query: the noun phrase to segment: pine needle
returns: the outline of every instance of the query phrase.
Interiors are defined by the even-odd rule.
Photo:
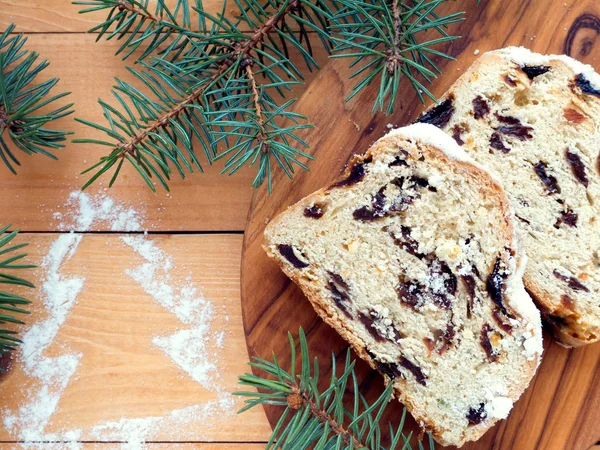
[[[20,244],[10,244],[20,232],[17,230],[9,231],[10,225],[0,227],[0,285],[14,286],[30,288],[34,288],[33,284],[25,279],[16,276],[13,272],[27,269],[31,269],[36,266],[28,264],[22,262],[28,255],[20,252],[21,249],[29,244],[24,243]],[[14,325],[20,325],[25,324],[17,317],[30,313],[25,309],[31,302],[25,298],[12,292],[7,292],[0,288],[0,357],[14,350],[21,343],[14,329]],[[6,328],[7,324],[11,324],[12,328]]]
[[[12,35],[16,25],[12,24],[0,35],[0,159],[12,173],[16,174],[15,166],[20,166],[19,160],[12,149],[8,145],[6,138],[18,149],[27,155],[42,154],[56,160],[53,151],[62,148],[70,132],[46,128],[47,124],[73,113],[71,103],[60,107],[54,107],[55,102],[70,94],[66,93],[51,95],[50,91],[59,81],[56,77],[37,84],[35,78],[49,65],[47,61],[38,62],[39,54],[23,49],[27,39],[22,35]],[[56,109],[49,110],[49,105]]]
[[[460,36],[449,36],[445,29],[451,24],[463,20],[463,13],[459,12],[441,16],[436,13],[436,9],[449,0],[361,0],[335,0],[342,5],[332,19],[333,23],[330,30],[335,45],[333,58],[352,58],[351,67],[357,67],[350,77],[358,80],[346,101],[350,100],[366,87],[374,82],[380,83],[371,113],[382,111],[391,115],[398,97],[402,91],[401,86],[404,79],[416,92],[422,102],[425,96],[437,100],[424,85],[430,82],[441,72],[434,62],[434,57],[449,59],[455,59],[437,48],[456,39]]]
[[[392,396],[393,387],[390,383],[379,398],[370,403],[360,394],[353,361],[348,349],[343,370],[338,376],[336,357],[332,353],[331,376],[328,385],[323,391],[319,390],[319,363],[315,357],[312,365],[307,340],[302,328],[299,329],[299,343],[301,359],[301,367],[298,373],[295,368],[296,348],[292,334],[288,333],[290,344],[292,366],[289,371],[282,369],[273,354],[273,363],[256,357],[249,364],[256,369],[265,373],[265,377],[252,374],[246,374],[239,377],[239,385],[255,389],[235,392],[234,395],[245,397],[246,406],[239,411],[240,413],[259,405],[277,405],[285,407],[280,419],[274,428],[266,449],[327,449],[334,450],[349,449],[392,450],[396,449],[411,450],[410,435],[406,436],[403,432],[406,414],[406,408],[397,427],[381,423],[383,414]],[[384,432],[389,434],[390,446],[385,448],[381,443]],[[348,398],[352,399],[354,407],[349,411],[343,401]],[[427,448],[433,450],[435,445],[430,434]],[[419,448],[424,448],[423,443],[418,441]]]

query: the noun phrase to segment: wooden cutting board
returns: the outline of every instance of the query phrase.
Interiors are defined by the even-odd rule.
[[[299,289],[284,276],[275,264],[267,258],[261,247],[264,225],[280,211],[317,189],[329,184],[340,174],[350,155],[364,152],[374,141],[385,133],[387,124],[402,125],[414,119],[424,109],[410,88],[405,84],[395,113],[390,116],[370,114],[377,87],[371,86],[349,103],[343,103],[354,83],[348,80],[347,60],[332,60],[320,73],[296,105],[296,110],[308,116],[317,128],[302,134],[316,160],[310,163],[311,172],[298,173],[291,183],[278,171],[274,179],[274,192],[271,196],[263,189],[257,191],[251,204],[242,257],[242,304],[245,333],[250,356],[270,357],[274,351],[285,368],[290,364],[290,353],[286,337],[288,330],[297,335],[299,325],[305,328],[312,354],[319,357],[324,379],[328,374],[327,368],[331,351],[342,356],[347,346],[339,336],[319,319]],[[537,375],[508,418],[498,424],[479,441],[464,446],[469,449],[563,449],[584,450],[600,440],[600,343],[575,350],[568,350],[559,346],[546,334],[544,359]],[[464,37],[447,48],[458,60],[440,63],[444,74],[432,86],[433,95],[440,96],[476,58],[474,54],[510,45],[522,45],[543,53],[567,53],[600,69],[600,0],[483,0],[479,7],[474,0],[463,0],[442,5],[448,11],[466,10],[466,20],[451,30]],[[382,390],[381,377],[361,362],[357,366],[363,394],[376,395]],[[281,411],[269,406],[265,412],[273,426]],[[390,417],[395,420],[401,411],[400,404],[390,406]]]

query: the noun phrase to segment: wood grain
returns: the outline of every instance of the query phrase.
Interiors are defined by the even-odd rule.
[[[186,443],[168,442],[170,443],[146,443],[145,448],[149,450],[168,450],[172,449],[177,450],[257,450],[264,449],[265,445],[261,443]],[[83,450],[113,450],[118,444],[114,443],[83,443],[80,448]],[[0,450],[20,450],[24,447],[16,443],[4,443],[0,442]]]
[[[138,267],[144,261],[116,235],[88,234],[83,239],[75,255],[61,267],[60,273],[85,277],[84,288],[66,321],[45,354],[50,357],[70,352],[79,352],[82,356],[77,372],[65,391],[46,431],[83,429],[82,440],[98,440],[89,435],[89,429],[100,422],[165,415],[173,410],[207,402],[217,397],[216,393],[207,390],[194,380],[151,342],[154,335],[164,336],[188,327],[149,296],[124,270]],[[162,235],[148,238],[173,258],[172,276],[181,287],[191,283],[203,290],[202,295],[211,302],[215,313],[210,330],[224,332],[224,349],[219,349],[208,343],[208,348],[215,351],[218,381],[229,393],[238,390],[237,376],[248,370],[246,363],[248,359],[242,328],[239,298],[239,258],[242,235]],[[211,414],[207,420],[174,427],[162,427],[153,438],[157,441],[189,441],[261,442],[269,438],[270,431],[262,410],[257,408],[241,415]],[[17,361],[14,368],[0,383],[3,413],[18,407],[25,399],[22,389],[39,388],[36,380],[26,377]],[[18,240],[30,242],[30,261],[39,265],[57,234],[22,234]],[[35,300],[30,322],[43,320],[46,315],[39,302],[41,278],[45,276],[44,269],[37,269],[35,282],[39,289],[29,296]],[[0,441],[14,441],[16,436],[0,425]],[[236,399],[235,412],[242,404],[241,399]]]
[[[311,352],[323,360],[322,375],[327,379],[327,363],[331,350],[340,355],[347,346],[336,333],[320,321],[298,288],[281,273],[275,263],[269,261],[261,247],[264,225],[279,211],[320,187],[330,184],[338,175],[351,154],[364,152],[374,140],[384,134],[388,123],[399,125],[409,123],[423,108],[410,88],[405,88],[396,112],[390,117],[368,114],[376,93],[375,87],[371,86],[349,103],[342,102],[352,88],[344,62],[332,61],[324,68],[296,106],[312,117],[317,130],[302,135],[310,144],[312,153],[317,159],[310,173],[302,174],[289,183],[279,177],[277,190],[270,196],[260,189],[253,198],[244,242],[242,266],[242,306],[247,343],[251,355],[266,357],[274,351],[283,365],[289,364],[290,354],[283,337],[288,330],[295,332],[302,325],[307,332]],[[546,337],[544,362],[531,386],[516,405],[509,419],[500,423],[479,441],[463,447],[468,449],[581,450],[588,448],[600,439],[600,374],[600,346],[596,345],[576,350],[566,350]],[[443,8],[455,10],[459,7],[467,11],[466,21],[452,29],[464,37],[447,48],[458,60],[441,63],[444,75],[433,84],[432,91],[438,96],[446,90],[461,72],[473,62],[476,53],[510,45],[522,45],[543,53],[560,53],[567,47],[571,55],[600,68],[598,29],[591,20],[582,17],[600,17],[600,4],[593,0],[566,3],[562,0],[520,0],[488,1],[479,6],[473,0],[460,3],[448,2]],[[357,365],[364,393],[373,395],[381,390],[381,379],[362,363]],[[265,408],[272,425],[279,412],[274,408]],[[396,421],[401,409],[393,405],[389,417]]]
[[[185,180],[173,178],[170,195],[159,188],[157,195],[151,192],[133,168],[126,167],[111,193],[116,199],[144,207],[156,231],[201,231],[244,230],[252,190],[251,185],[256,169],[244,169],[230,177],[218,174],[222,167],[220,163],[212,167],[205,166],[205,173],[190,174]],[[66,148],[58,152],[59,161],[53,161],[41,155],[31,157],[19,154],[22,165],[17,176],[12,175],[4,165],[0,163],[0,193],[15,200],[2,205],[2,220],[6,223],[13,223],[28,231],[52,231],[58,228],[59,223],[53,219],[54,212],[64,212],[64,204],[70,192],[81,188],[87,177],[78,175],[107,152],[105,147],[69,143]],[[30,35],[27,48],[34,49],[51,63],[40,78],[60,77],[61,81],[56,89],[72,92],[67,101],[75,103],[76,117],[103,123],[102,110],[96,102],[99,98],[109,101],[115,76],[133,83],[133,77],[126,71],[120,58],[113,55],[119,43],[102,41],[95,43],[92,35],[51,34],[53,35]],[[55,122],[57,128],[72,130],[77,138],[101,136],[68,117]],[[316,60],[324,64],[327,60],[327,53],[316,45]],[[294,87],[289,98],[299,96],[305,89],[304,85]],[[109,178],[90,188],[90,192],[97,192],[107,185]],[[317,74],[308,72],[305,78],[308,84]],[[301,56],[294,51],[291,58],[298,62]]]
[[[61,33],[86,32],[91,28],[105,20],[108,10],[82,14],[78,13],[86,6],[74,5],[71,1],[57,0],[0,0],[0,29],[4,29],[10,24],[15,22],[18,26],[18,31],[33,33]],[[212,14],[220,13],[223,8],[223,0],[203,0],[204,10]],[[225,11],[225,16],[231,19],[238,14],[238,10],[234,2],[230,0]],[[155,10],[156,0],[150,0],[148,9],[152,14]],[[165,0],[166,4],[171,7],[176,4],[176,0]]]

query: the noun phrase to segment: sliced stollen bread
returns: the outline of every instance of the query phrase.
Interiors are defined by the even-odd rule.
[[[540,315],[521,283],[523,260],[518,250],[507,199],[501,186],[483,169],[473,163],[451,138],[432,125],[419,124],[395,130],[375,143],[365,155],[352,158],[343,179],[308,196],[273,219],[265,229],[265,249],[287,275],[298,284],[320,316],[351,344],[356,353],[393,383],[395,395],[421,424],[443,445],[459,445],[477,439],[499,419],[505,418],[532,378],[539,363],[542,347]]]
[[[517,218],[516,227],[525,244],[529,261],[524,278],[525,285],[558,339],[566,346],[578,346],[600,340],[600,77],[591,67],[565,56],[540,55],[523,48],[513,47],[485,54],[459,78],[435,107],[426,112],[418,121],[436,124],[453,137],[472,158],[494,170],[502,180]]]

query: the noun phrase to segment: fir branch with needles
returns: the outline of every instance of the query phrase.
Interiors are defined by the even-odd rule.
[[[266,449],[328,449],[332,450],[353,449],[377,450],[394,449],[411,450],[411,434],[403,434],[406,412],[405,408],[398,425],[384,424],[387,428],[382,428],[382,417],[392,395],[391,382],[378,399],[370,403],[361,395],[355,370],[348,350],[343,370],[339,374],[335,354],[332,354],[331,374],[326,388],[320,389],[319,360],[311,360],[304,330],[299,328],[299,344],[301,355],[300,371],[296,367],[296,347],[292,334],[288,333],[292,364],[289,370],[283,370],[274,354],[273,361],[257,358],[248,364],[258,371],[263,372],[265,376],[247,373],[239,378],[239,384],[255,390],[235,392],[234,395],[244,396],[246,405],[239,413],[259,405],[277,405],[285,408],[273,431]],[[427,448],[434,450],[434,441],[429,434]],[[348,408],[343,401],[350,396],[352,406]],[[418,450],[424,450],[425,446],[422,441],[418,441]],[[387,448],[382,442],[386,436],[389,441]]]
[[[56,107],[56,102],[69,94],[68,92],[50,95],[50,91],[58,82],[58,78],[51,78],[36,85],[37,76],[50,64],[46,60],[38,62],[39,54],[23,49],[27,39],[22,35],[12,34],[16,26],[12,23],[0,36],[0,158],[11,172],[16,174],[15,166],[21,166],[15,152],[9,146],[9,141],[19,150],[29,155],[40,153],[55,160],[53,152],[63,147],[67,135],[73,134],[67,131],[45,128],[48,124],[72,113],[72,104]]]
[[[352,58],[350,66],[357,68],[350,77],[358,80],[347,100],[350,100],[370,84],[377,82],[379,87],[372,111],[374,113],[379,110],[391,115],[398,96],[402,91],[402,80],[408,83],[417,93],[422,103],[424,99],[423,94],[435,101],[434,97],[425,85],[433,80],[441,71],[434,61],[434,57],[454,59],[439,49],[440,45],[448,43],[460,37],[448,35],[446,29],[449,25],[463,20],[463,12],[456,12],[441,16],[435,10],[449,0],[337,0],[341,5],[333,19],[333,23],[330,29],[332,38],[335,43],[333,58]]]
[[[18,251],[29,244],[25,243],[15,244],[11,242],[17,237],[19,230],[10,231],[10,225],[0,228],[0,273],[0,285],[4,285],[8,287],[27,288],[34,288],[33,284],[25,279],[15,275],[13,271],[20,271],[35,268],[35,266],[30,264],[25,264],[21,261],[28,256]],[[18,337],[18,333],[14,330],[14,326],[24,324],[18,317],[30,313],[24,308],[31,303],[29,300],[13,292],[8,292],[0,288],[0,357],[14,350],[21,342]],[[0,366],[0,373],[3,369]]]
[[[312,159],[304,150],[306,143],[297,135],[297,131],[310,127],[306,117],[289,110],[295,100],[285,100],[286,93],[303,80],[300,68],[290,60],[290,49],[294,49],[301,54],[309,70],[317,68],[309,32],[329,49],[331,45],[326,28],[333,13],[325,0],[233,0],[240,14],[233,20],[226,17],[227,2],[219,14],[205,12],[201,1],[178,0],[170,10],[162,0],[158,0],[155,14],[148,10],[148,0],[94,0],[74,3],[89,6],[83,13],[105,9],[110,10],[106,21],[93,29],[102,37],[123,39],[125,43],[116,51],[128,58],[137,49],[142,53],[136,61],[142,69],[128,68],[141,88],[117,79],[113,94],[120,110],[100,100],[107,126],[80,119],[79,121],[105,134],[109,139],[76,139],[81,143],[102,145],[110,148],[110,153],[83,173],[93,172],[84,189],[105,173],[114,168],[109,185],[113,186],[125,161],[133,166],[152,190],[156,181],[168,190],[172,173],[177,173],[182,177],[195,170],[203,170],[196,147],[202,147],[206,163],[211,164],[220,159],[227,159],[222,173],[233,174],[246,165],[258,167],[253,186],[257,187],[266,180],[271,192],[272,165],[276,165],[292,178],[296,168],[308,169],[301,159]],[[192,10],[196,16],[192,26]]]

